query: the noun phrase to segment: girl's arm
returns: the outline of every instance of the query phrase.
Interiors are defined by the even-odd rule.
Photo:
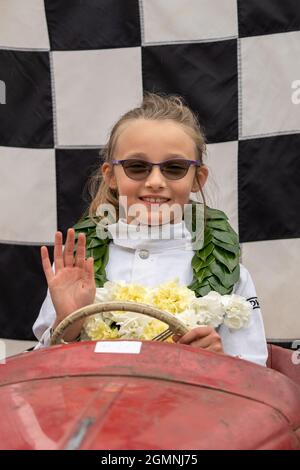
[[[46,298],[41,311],[42,318],[38,319],[34,326],[34,330],[38,337],[41,333],[43,328],[43,321],[45,326],[43,336],[39,338],[41,343],[45,345],[49,345],[50,337],[50,328],[53,323],[53,329],[66,317],[71,313],[78,309],[94,302],[96,288],[94,276],[93,262],[93,258],[86,259],[86,240],[84,234],[79,234],[75,257],[74,255],[75,233],[73,229],[69,229],[64,250],[62,246],[62,236],[61,232],[56,232],[55,238],[54,255],[54,271],[50,262],[47,248],[45,246],[41,247],[42,264],[48,285],[52,303]],[[69,328],[65,337],[66,341],[73,341],[78,335],[82,327],[83,321],[77,322]],[[51,308],[47,314],[47,306]],[[53,321],[53,307],[55,316]]]
[[[238,357],[256,363],[265,367],[268,355],[266,339],[262,316],[260,310],[254,285],[250,275],[244,266],[240,265],[240,279],[234,288],[233,293],[252,300],[253,305],[253,309],[249,326],[238,330],[229,329],[226,325],[222,324],[217,331],[211,327],[207,326],[194,329],[182,337],[173,337],[176,342],[206,349],[216,352]]]
[[[233,293],[243,296],[253,304],[253,308],[249,327],[238,330],[229,330],[224,324],[220,326],[219,333],[222,339],[224,351],[226,353],[233,356],[237,356],[243,359],[265,366],[267,361],[268,353],[266,338],[262,315],[260,309],[254,284],[248,270],[242,265],[240,265],[240,279],[235,286]]]
[[[49,290],[48,288],[46,297],[43,303],[38,316],[33,326],[33,332],[39,342],[34,349],[38,349],[43,347],[50,346],[50,332],[53,327],[56,318],[56,314],[55,310],[50,294]]]

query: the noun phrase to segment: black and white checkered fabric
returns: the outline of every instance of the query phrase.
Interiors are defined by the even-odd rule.
[[[0,196],[1,212],[0,235],[0,337],[31,339],[31,325],[37,315],[46,291],[39,253],[41,243],[52,246],[56,229],[64,231],[79,218],[87,204],[84,188],[88,177],[100,163],[98,152],[103,145],[114,122],[126,111],[140,103],[144,90],[181,94],[198,115],[209,142],[206,162],[212,174],[207,190],[209,204],[224,210],[239,233],[242,246],[242,261],[254,278],[265,322],[267,337],[272,340],[289,340],[300,338],[299,290],[300,260],[300,0],[44,0],[0,0]]]

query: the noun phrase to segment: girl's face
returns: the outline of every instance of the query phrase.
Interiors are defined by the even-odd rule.
[[[195,175],[197,170],[201,187],[205,184],[208,174],[207,166],[196,167],[190,166],[187,173],[183,178],[175,180],[167,179],[161,172],[159,166],[154,166],[151,172],[145,179],[136,181],[126,176],[122,166],[105,163],[102,166],[102,172],[106,182],[112,189],[117,189],[120,196],[127,196],[127,208],[140,207],[143,214],[139,221],[151,225],[179,222],[175,213],[170,210],[171,206],[175,204],[183,210],[184,204],[188,203],[191,190],[196,192],[199,188]],[[194,140],[185,132],[183,126],[171,120],[150,120],[138,119],[125,124],[117,140],[114,155],[114,160],[137,159],[157,163],[176,158],[180,158],[188,160],[197,160]],[[127,217],[128,223],[137,218],[137,213],[133,211]],[[147,201],[147,198],[155,198],[155,202]],[[169,214],[167,221],[165,215]]]

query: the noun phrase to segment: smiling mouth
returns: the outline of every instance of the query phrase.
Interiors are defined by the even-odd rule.
[[[161,204],[166,203],[171,200],[169,198],[151,197],[140,197],[139,199],[145,203],[148,204]]]

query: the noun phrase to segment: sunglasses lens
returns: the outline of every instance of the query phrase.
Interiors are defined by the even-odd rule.
[[[173,160],[175,161],[171,161],[167,162],[161,166],[161,170],[163,174],[167,179],[174,180],[182,178],[186,175],[189,168],[189,162],[183,160],[179,161]]]
[[[141,160],[129,159],[131,160],[125,160],[122,164],[126,175],[130,178],[134,180],[142,180],[147,178],[151,172],[152,168],[152,164]],[[172,180],[181,179],[186,175],[190,165],[189,161],[182,160],[176,159],[178,160],[167,161],[160,165],[161,171],[165,178]]]
[[[125,172],[128,177],[135,180],[141,180],[146,178],[150,172],[151,170],[151,165],[147,164],[147,162],[144,162],[140,160],[132,160],[134,159],[130,160],[124,161],[123,166]]]

